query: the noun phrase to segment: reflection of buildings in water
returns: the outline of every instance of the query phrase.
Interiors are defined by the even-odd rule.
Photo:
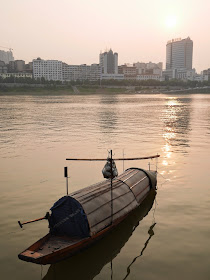
[[[50,279],[57,280],[72,279],[83,280],[92,279],[99,274],[102,269],[107,263],[111,262],[118,255],[122,248],[128,240],[139,223],[149,212],[153,205],[156,194],[156,192],[152,191],[139,207],[132,213],[111,232],[104,237],[104,238],[88,249],[83,252],[64,261],[51,265],[46,275],[43,279],[46,280]],[[142,253],[145,249],[148,244],[150,237],[144,247]],[[113,275],[113,271],[111,271],[111,278]]]
[[[111,108],[107,108],[107,110],[103,112],[100,112],[100,126],[103,133],[110,133],[115,130],[117,122],[117,117],[115,111]]]
[[[208,129],[207,133],[209,136],[210,132],[210,113],[209,111],[208,118],[208,123],[207,121],[208,125],[207,129]]]
[[[192,134],[191,136],[193,140],[193,142],[197,140],[200,141],[204,141],[209,140],[204,136],[209,135],[210,131],[210,98],[209,94],[206,94],[202,95],[198,94],[193,96],[193,109],[192,124]]]
[[[117,116],[116,107],[115,105],[119,102],[119,98],[117,95],[111,94],[109,95],[101,95],[101,98],[99,104],[102,104],[101,108],[100,106],[99,117],[99,122],[102,133],[106,133],[104,134],[115,132],[117,124]]]
[[[205,134],[209,135],[210,133],[210,102],[209,98],[206,102],[208,105],[208,110],[207,108],[204,112],[204,116],[203,119],[205,120],[204,124],[205,122],[205,126],[204,127],[202,123],[201,127],[206,129],[206,133],[204,129],[203,131],[203,134],[207,133]]]
[[[20,97],[12,96],[12,100],[10,96],[5,96],[5,98],[1,99],[0,113],[1,125],[1,137],[0,141],[1,145],[1,148],[4,148],[4,146],[10,145],[10,149],[14,150],[14,152],[16,152],[16,148],[19,144],[19,140],[20,141],[22,146],[22,144],[21,140],[25,138],[26,134],[24,130],[21,126],[24,125],[24,129],[26,124],[25,122],[28,110],[28,107],[24,105],[25,99],[25,97]],[[22,106],[20,108],[19,103],[19,101]],[[30,131],[30,127],[26,127],[29,129]]]
[[[162,118],[165,125],[164,130],[163,137],[165,140],[165,144],[162,149],[165,154],[165,160],[163,161],[163,165],[167,165],[167,158],[170,158],[172,149],[173,147],[173,151],[178,151],[182,153],[187,153],[187,148],[189,147],[189,143],[188,134],[190,130],[190,115],[192,110],[191,107],[192,98],[180,98],[175,97],[167,99],[164,112],[163,111]]]
[[[110,95],[104,94],[105,95],[101,94],[101,98],[99,102],[99,104],[106,104],[108,105],[113,104],[117,104],[119,102],[119,98],[118,94],[108,94]]]

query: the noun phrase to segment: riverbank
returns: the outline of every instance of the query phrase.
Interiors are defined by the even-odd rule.
[[[114,94],[127,93],[132,92],[130,93],[135,93],[135,90],[129,90],[125,88],[114,88],[106,87],[108,88],[103,87],[99,87],[93,86],[95,87],[79,86],[65,86],[39,87],[24,86],[12,87],[1,87],[0,85],[0,96],[3,95],[73,95],[78,94],[82,95],[82,94],[86,95],[91,94]]]
[[[19,85],[21,84],[14,85],[11,84],[6,86],[4,85],[0,85],[0,96],[3,95],[73,95],[78,94],[82,95],[97,94],[176,94],[199,93],[205,93],[210,94],[210,87],[183,88],[177,87],[156,87],[152,86],[146,87],[124,86],[102,86],[104,87],[88,85],[81,86],[51,85]]]
[[[64,95],[73,94],[74,92],[72,88],[73,87],[67,87],[53,86],[33,85],[9,85],[0,85],[0,95]]]

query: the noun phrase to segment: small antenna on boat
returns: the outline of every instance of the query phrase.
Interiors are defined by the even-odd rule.
[[[157,168],[158,164],[158,155],[157,153],[156,162],[156,173],[158,168],[158,166]]]
[[[112,150],[110,150],[110,157],[111,161],[110,159],[111,167],[111,225],[113,222],[113,181],[112,183],[113,177],[113,169],[112,154]]]
[[[67,197],[68,195],[68,167],[64,167],[64,177],[66,177],[66,183]]]
[[[125,169],[124,168],[124,148],[123,151],[123,173]]]

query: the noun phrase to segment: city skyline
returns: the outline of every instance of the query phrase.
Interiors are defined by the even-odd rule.
[[[85,64],[77,65],[71,65],[58,60],[44,60],[39,57],[26,65],[24,60],[14,60],[11,50],[10,52],[0,52],[0,77],[4,79],[10,77],[14,70],[14,75],[18,72],[22,73],[22,78],[25,73],[30,74],[32,78],[39,79],[44,78],[49,81],[51,80],[60,81],[72,81],[83,80],[97,81],[106,79],[127,80],[157,80],[162,81],[172,79],[180,79],[186,81],[188,80],[201,82],[209,80],[209,72],[210,68],[204,70],[199,74],[192,68],[193,54],[193,41],[188,37],[183,39],[177,38],[168,41],[166,47],[166,68],[164,71],[162,62],[157,63],[151,62],[147,63],[139,62],[131,64],[129,63],[122,65],[118,65],[118,54],[111,49],[99,54],[99,64],[93,64],[89,65]],[[8,53],[14,61],[7,62],[6,61]],[[4,61],[1,61],[1,57],[3,57]]]
[[[65,62],[69,64],[98,63],[98,52],[111,48],[115,50],[120,54],[119,59],[119,64],[141,61],[162,61],[165,66],[165,48],[168,40],[175,38],[185,38],[189,36],[194,42],[193,67],[199,72],[209,67],[210,55],[208,50],[210,49],[210,42],[207,36],[210,25],[207,20],[210,6],[209,1],[203,0],[198,6],[196,1],[181,1],[179,0],[175,3],[171,1],[151,1],[148,3],[132,0],[128,2],[124,1],[100,1],[100,3],[94,0],[78,1],[69,1],[65,0],[61,1],[42,1],[30,2],[25,0],[17,1],[11,0],[7,2],[0,0],[2,14],[1,19],[4,24],[0,25],[1,35],[1,40],[0,45],[13,49],[13,52],[16,59],[23,59],[27,62],[31,61],[39,56],[45,59],[57,59]],[[111,5],[112,9],[108,9]]]

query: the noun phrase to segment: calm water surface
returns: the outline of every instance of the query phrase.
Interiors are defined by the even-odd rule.
[[[162,280],[177,279],[206,280],[210,278],[210,94],[169,95],[109,95],[37,96],[0,96],[0,249],[0,269],[1,279],[94,279],[135,279]],[[158,188],[156,197],[150,197],[137,214],[132,217],[96,246],[72,258],[53,266],[41,266],[21,261],[17,258],[18,254],[48,232],[47,222],[43,221],[28,225],[21,230],[17,224],[18,220],[24,221],[44,216],[55,201],[65,194],[65,178],[63,178],[63,167],[69,165],[69,189],[73,191],[102,180],[103,163],[95,163],[65,162],[66,157],[107,157],[107,149],[113,149],[115,157],[122,157],[123,153],[128,157],[145,156],[160,153],[161,157],[158,161]],[[124,169],[132,166],[148,168],[148,161],[126,163]],[[119,174],[123,169],[122,163],[117,163]],[[155,169],[157,161],[153,159],[150,166]]]

